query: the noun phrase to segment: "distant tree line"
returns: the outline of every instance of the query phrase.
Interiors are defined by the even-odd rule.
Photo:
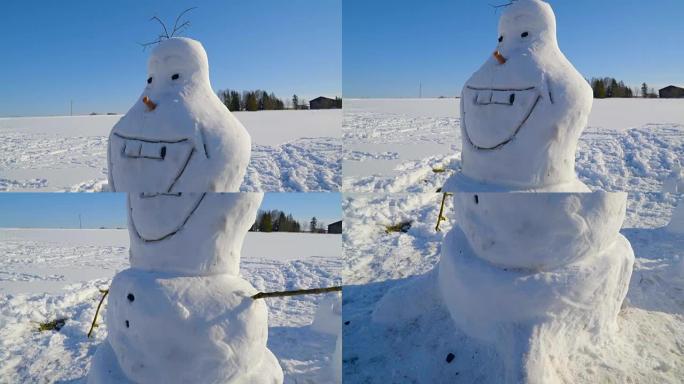
[[[623,81],[619,81],[611,77],[606,77],[604,78],[592,78],[589,82],[592,88],[594,98],[629,98],[636,97],[653,98],[658,97],[654,89],[649,87],[645,82],[640,86],[633,89],[625,84]]]
[[[241,91],[227,89],[225,90],[221,90],[217,93],[219,98],[230,111],[249,111],[272,110],[281,110],[285,109],[285,103],[274,94],[273,92],[269,93],[263,90],[257,90]]]
[[[318,221],[315,216],[308,222],[299,223],[292,215],[279,210],[271,210],[269,211],[259,210],[255,221],[249,231],[254,232],[301,232],[326,233],[326,225],[322,222]]]

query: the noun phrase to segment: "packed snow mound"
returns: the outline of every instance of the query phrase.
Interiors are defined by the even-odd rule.
[[[238,276],[240,263],[240,254],[243,242],[247,232],[256,219],[257,210],[263,197],[263,193],[188,193],[180,195],[172,194],[128,194],[128,217],[130,241],[130,262],[132,267],[148,270],[197,275],[224,273]]]
[[[498,184],[509,185],[514,189],[527,189],[571,182],[576,179],[574,163],[578,139],[587,122],[593,100],[590,86],[560,51],[556,38],[555,16],[549,4],[539,0],[521,0],[513,2],[505,8],[499,23],[499,42],[495,53],[464,85],[461,100],[461,124],[463,143],[463,175],[485,184]]]
[[[623,193],[607,193],[601,192],[572,194],[564,193],[541,193],[537,194],[521,193],[466,193],[456,192],[454,196],[454,217],[477,256],[499,267],[531,269],[545,271],[600,253],[614,242],[625,217],[627,195]]]
[[[677,158],[677,161],[668,177],[663,181],[663,192],[670,193],[684,193],[684,169]]]
[[[684,198],[682,198],[674,209],[671,216],[670,221],[666,228],[670,233],[680,234],[684,235]]]
[[[107,323],[108,335],[107,342],[117,358],[119,368],[131,381],[176,383],[189,382],[250,382],[267,383],[282,382],[282,372],[277,362],[267,349],[267,311],[264,302],[250,297],[258,291],[242,278],[224,274],[206,277],[170,275],[128,268],[114,277],[109,294]],[[101,359],[109,354],[106,347],[96,354],[91,370],[90,378],[104,378],[113,361]],[[258,381],[244,380],[247,374],[252,379],[259,377]]]
[[[333,295],[329,295],[320,301],[317,307],[311,327],[314,331],[333,335],[337,335],[341,334],[342,308],[342,301],[341,294],[337,293]]]
[[[140,98],[112,129],[109,139],[108,156],[109,186],[112,191],[129,192],[230,192],[239,190],[250,158],[251,139],[244,127],[221,102],[211,88],[207,55],[200,42],[186,38],[171,38],[160,42],[153,51],[148,62],[148,75],[147,84]]]
[[[335,348],[331,357],[330,363],[326,370],[326,372],[332,383],[342,384],[342,298],[341,293],[334,293],[321,300],[318,305],[311,325],[311,329],[317,332],[336,336]]]

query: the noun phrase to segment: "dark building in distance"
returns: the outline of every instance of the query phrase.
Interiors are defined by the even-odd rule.
[[[684,88],[679,87],[671,85],[666,87],[659,90],[659,97],[662,98],[684,98]]]
[[[331,109],[342,108],[342,99],[338,98],[333,99],[321,96],[310,101],[309,104],[310,109]]]
[[[330,224],[329,224],[327,228],[328,228],[327,232],[330,234],[341,234],[342,232],[342,222],[341,220]]]

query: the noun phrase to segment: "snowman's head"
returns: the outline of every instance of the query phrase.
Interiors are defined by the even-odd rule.
[[[144,90],[138,100],[122,119],[112,129],[109,146],[109,181],[112,190],[127,192],[172,192],[237,191],[244,177],[251,149],[249,135],[240,123],[221,102],[213,91],[210,84],[207,54],[199,42],[188,38],[175,37],[163,40],[156,45],[149,58]]]
[[[163,40],[154,48],[148,61],[147,85],[144,93],[153,102],[178,94],[183,91],[187,91],[189,87],[196,88],[202,87],[210,89],[208,58],[204,49],[198,41],[187,38],[178,37]]]
[[[495,52],[465,84],[461,99],[463,154],[463,173],[467,176],[486,182],[506,184],[523,187],[536,187],[575,179],[574,160],[577,141],[591,109],[592,95],[589,85],[564,56],[557,45],[555,16],[550,6],[541,0],[516,0],[506,7],[500,19]]]
[[[195,275],[204,275],[220,273],[238,275],[241,248],[245,235],[255,220],[257,211],[263,197],[263,193],[206,193],[158,194],[130,193],[128,197],[128,218],[130,241],[130,262],[133,267],[147,270]]]

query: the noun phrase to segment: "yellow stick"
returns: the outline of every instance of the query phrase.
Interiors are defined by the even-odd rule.
[[[441,221],[446,220],[446,219],[443,215],[446,197],[453,194],[446,192],[444,192],[442,197],[437,223],[435,229],[436,232],[441,232],[440,225]]]
[[[96,320],[101,306],[109,291],[109,289],[104,289],[106,290],[100,290],[100,292],[104,293],[97,307],[96,312],[94,317],[89,331],[87,335],[89,339],[93,330],[96,324]]]

